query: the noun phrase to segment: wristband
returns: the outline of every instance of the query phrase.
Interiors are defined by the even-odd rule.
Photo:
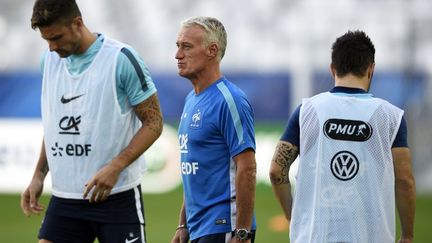
[[[178,225],[178,228],[177,226],[176,231],[183,228],[187,228],[185,224],[180,224],[182,225]]]

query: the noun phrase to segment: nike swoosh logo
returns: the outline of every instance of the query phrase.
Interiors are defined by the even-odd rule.
[[[74,100],[84,95],[83,93],[82,95],[74,96],[70,98],[65,98],[64,95],[61,97],[61,103],[66,104],[72,101],[73,100]]]
[[[135,238],[130,240],[126,239],[125,238],[125,243],[132,243],[138,240],[140,238],[138,237]]]

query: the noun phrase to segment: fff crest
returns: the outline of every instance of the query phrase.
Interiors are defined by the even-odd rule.
[[[202,122],[202,114],[200,110],[198,109],[191,117],[191,122],[189,126],[190,126],[190,128],[196,129],[201,128]]]

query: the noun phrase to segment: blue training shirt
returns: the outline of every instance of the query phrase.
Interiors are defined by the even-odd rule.
[[[236,218],[236,189],[235,185],[236,167],[233,157],[247,149],[255,150],[254,123],[253,111],[244,93],[237,87],[226,79],[222,77],[200,93],[195,95],[194,90],[187,95],[178,130],[181,156],[181,171],[183,179],[184,195],[187,223],[191,240],[211,234],[231,232],[235,228]],[[256,229],[254,216],[252,229]]]
[[[300,127],[299,123],[300,109],[301,105],[299,105],[294,111],[288,121],[287,125],[283,134],[280,139],[280,140],[288,142],[297,146],[299,146],[300,142]],[[407,125],[405,119],[403,115],[401,122],[398,132],[392,145],[393,148],[398,147],[408,147],[407,136]],[[358,94],[368,94],[367,92],[361,89],[356,88],[352,88],[337,86],[330,90],[329,92],[334,93],[340,93],[341,95]]]
[[[116,73],[116,89],[118,102],[123,112],[125,112],[127,107],[137,105],[145,100],[157,91],[148,68],[144,61],[132,47],[129,46],[119,53],[117,60]],[[84,53],[77,55],[72,55],[66,58],[68,63],[68,71],[73,75],[77,75],[85,71],[91,64],[94,58],[101,48],[104,40],[104,35],[100,34],[97,34],[97,39],[92,44]],[[42,54],[41,67],[43,73],[45,59],[44,61],[45,54]]]

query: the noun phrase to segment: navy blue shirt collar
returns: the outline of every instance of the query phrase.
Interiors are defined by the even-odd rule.
[[[340,93],[357,94],[364,94],[369,93],[364,90],[359,88],[355,88],[339,86],[335,86],[328,92],[333,93]]]

